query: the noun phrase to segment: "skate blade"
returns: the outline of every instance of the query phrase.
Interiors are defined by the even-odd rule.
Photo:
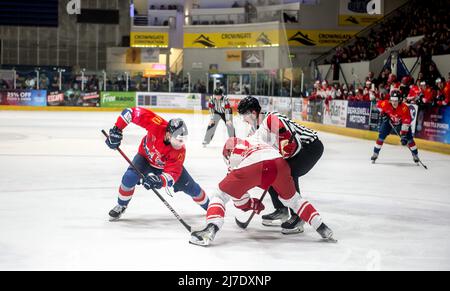
[[[281,224],[285,221],[279,220],[262,220],[262,224],[265,226],[270,227],[281,227]]]
[[[112,217],[110,217],[108,218],[109,222],[114,222],[119,220],[120,218],[121,217],[116,218]]]
[[[328,238],[322,238],[323,243],[324,242],[331,243],[336,243],[339,241],[337,240],[332,237]]]
[[[303,233],[304,231],[304,229],[302,228],[296,228],[292,229],[282,229],[281,233],[285,235],[289,235],[294,234]]]
[[[210,241],[208,240],[199,240],[196,238],[191,238],[191,240],[189,240],[189,243],[195,245],[199,246],[206,247],[209,245]]]

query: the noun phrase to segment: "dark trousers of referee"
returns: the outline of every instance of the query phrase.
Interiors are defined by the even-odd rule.
[[[235,130],[233,125],[232,124],[230,125],[226,124],[226,120],[225,113],[221,113],[215,112],[212,120],[213,122],[212,124],[208,126],[204,140],[203,144],[209,144],[211,141],[214,135],[220,120],[224,121],[227,128],[229,138],[230,137],[235,137]],[[232,121],[232,118],[229,120]]]
[[[303,144],[301,149],[297,155],[286,160],[290,167],[291,171],[291,175],[294,181],[295,187],[298,193],[300,193],[299,184],[299,177],[301,177],[308,173],[314,166],[322,156],[324,149],[322,142],[318,138],[315,141],[309,144]],[[285,207],[279,199],[278,196],[278,193],[270,186],[269,191],[275,209],[280,209]]]

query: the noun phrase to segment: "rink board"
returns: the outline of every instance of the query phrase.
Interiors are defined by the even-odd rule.
[[[315,130],[352,137],[376,141],[378,136],[378,132],[371,131],[340,127],[304,121],[296,121]],[[123,108],[102,108],[80,107],[45,107],[23,106],[0,106],[0,110],[38,111],[90,111],[119,112],[123,110]],[[425,150],[450,155],[450,145],[421,139],[415,138],[416,143],[420,150]],[[192,114],[194,110],[178,109],[151,109],[154,111],[160,113],[169,113]],[[400,145],[400,138],[391,134],[385,141],[385,143],[396,145]],[[197,109],[196,113],[201,112],[204,114],[210,114],[207,110],[198,111]]]
[[[321,124],[310,122],[302,121],[298,121],[299,123],[308,127],[315,130],[352,137],[364,139],[371,140],[375,141],[378,137],[378,132],[340,127]],[[417,145],[420,150],[426,150],[439,153],[450,155],[450,145],[445,144],[437,142],[430,141],[417,138],[414,138]],[[391,134],[386,138],[385,143],[396,145],[400,145],[400,138],[397,136]]]

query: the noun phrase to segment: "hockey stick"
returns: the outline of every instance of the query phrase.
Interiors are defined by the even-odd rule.
[[[255,214],[256,214],[254,210],[246,222],[242,222],[235,218],[236,223],[240,228],[244,229],[248,226],[252,219]],[[289,143],[291,143],[295,137],[297,133],[296,131],[292,131],[293,133],[289,139]],[[267,188],[263,193],[260,199],[261,204],[264,198],[268,190]]]
[[[156,189],[152,188],[151,189],[160,199],[166,206],[189,232],[191,232],[191,226],[186,223],[170,205],[160,194]],[[145,178],[144,174],[141,173],[132,162],[120,148],[118,146],[117,150],[122,156],[129,164],[138,174],[141,178]],[[106,138],[109,138],[108,134],[104,130],[100,131],[105,135]]]
[[[248,218],[246,222],[242,222],[235,218],[236,223],[239,227],[243,229],[247,228],[247,227],[251,221],[253,217],[256,213],[257,212],[253,211],[249,218]],[[260,199],[260,203],[262,203],[262,201],[264,198],[268,190],[267,188],[263,193]]]
[[[397,135],[398,136],[400,137],[401,140],[401,135],[399,134],[397,130],[389,120],[389,123],[392,128]],[[428,169],[428,167],[422,163],[422,162],[418,156],[417,157],[419,162],[427,171]],[[410,151],[413,155],[414,154],[409,146],[406,147],[410,150]]]

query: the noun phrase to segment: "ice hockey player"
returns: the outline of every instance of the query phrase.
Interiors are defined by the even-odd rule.
[[[232,116],[232,109],[229,102],[228,97],[223,95],[223,90],[219,88],[214,90],[214,92],[208,103],[208,106],[210,114],[210,119],[204,139],[203,144],[204,147],[210,143],[214,135],[220,120],[222,119],[224,121],[227,128],[229,138],[235,136],[235,130],[233,125]]]
[[[133,164],[145,175],[145,179],[141,179],[137,172],[131,167],[128,168],[122,178],[122,182],[119,189],[118,204],[109,213],[111,221],[118,220],[126,209],[135,191],[135,186],[141,183],[147,190],[152,189],[159,189],[165,187],[173,187],[175,192],[182,191],[191,196],[194,201],[206,210],[208,206],[209,199],[205,192],[192,178],[183,165],[186,151],[184,143],[188,133],[187,127],[182,119],[172,119],[168,122],[153,112],[140,107],[125,109],[118,118],[114,127],[110,129],[108,138],[105,143],[112,149],[116,149],[120,146],[123,136],[123,131],[131,122],[147,130],[147,135],[142,139],[137,153],[133,160]]]
[[[213,194],[207,211],[205,228],[191,233],[190,243],[203,246],[208,246],[224,223],[226,204],[231,198],[236,207],[244,211],[255,211],[258,215],[265,207],[259,199],[250,197],[248,190],[257,187],[267,190],[271,185],[280,196],[280,201],[287,207],[292,209],[303,220],[309,223],[320,235],[323,239],[335,242],[332,230],[323,222],[322,218],[311,203],[306,200],[296,191],[293,179],[290,174],[291,170],[278,151],[271,146],[258,140],[258,136],[253,135],[246,140],[235,138],[229,138],[223,148],[223,156],[229,170],[228,174],[219,184],[217,192]]]
[[[406,104],[402,102],[402,94],[399,90],[395,90],[390,93],[390,101],[382,100],[377,103],[377,107],[380,112],[380,116],[381,120],[379,130],[379,135],[374,148],[374,152],[371,158],[373,164],[376,161],[386,138],[393,130],[393,125],[396,131],[401,135],[401,144],[410,148],[412,153],[414,162],[419,163],[418,150],[414,140],[411,128],[411,122],[412,120],[409,108]]]
[[[251,125],[254,132],[253,134],[258,136],[260,140],[273,146],[282,156],[287,162],[291,170],[291,175],[294,181],[295,188],[299,194],[300,192],[298,179],[309,172],[321,157],[324,150],[323,144],[319,139],[316,132],[294,122],[285,116],[277,112],[261,112],[261,107],[257,99],[251,96],[248,96],[241,100],[238,106],[238,112],[243,118],[245,122]],[[293,212],[289,216],[289,210],[278,198],[279,194],[272,186],[269,191],[275,210],[273,213],[262,216],[264,226],[277,226],[281,225],[283,234],[289,234],[303,232],[303,226],[304,222]]]

